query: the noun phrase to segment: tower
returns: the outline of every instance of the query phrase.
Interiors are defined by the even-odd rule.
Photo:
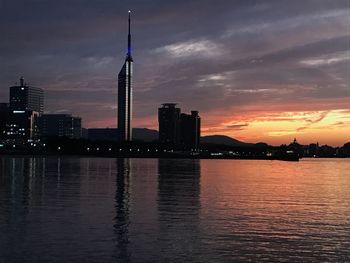
[[[124,141],[132,141],[132,85],[133,65],[133,61],[131,53],[131,33],[130,29],[131,23],[131,19],[130,17],[131,13],[129,10],[128,25],[128,46],[126,58],[123,66],[120,71],[118,75],[118,122],[119,140]]]

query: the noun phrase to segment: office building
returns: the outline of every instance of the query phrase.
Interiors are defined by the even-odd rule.
[[[35,111],[25,110],[10,110],[8,115],[8,119],[6,125],[6,138],[8,139],[20,141],[24,143],[28,140],[31,140],[36,138],[38,134],[37,120],[39,116],[39,113]]]
[[[38,117],[43,113],[44,107],[44,93],[42,89],[35,87],[30,86],[25,83],[23,77],[21,77],[19,85],[11,86],[10,88],[9,104],[6,125],[6,138],[8,139],[21,141],[26,142],[24,141],[34,139],[38,136],[37,121]]]
[[[81,138],[82,134],[81,121],[81,117],[74,117],[68,114],[44,114],[38,119],[38,124],[40,133],[40,137],[46,138],[55,136],[72,138],[76,139]]]
[[[188,150],[195,151],[199,149],[200,139],[200,122],[201,120],[199,114],[198,116],[198,111],[191,111],[191,114],[187,114],[183,113],[180,116],[180,134],[181,138],[180,139],[181,145],[183,149]]]
[[[131,21],[130,16],[130,12],[129,10],[128,29],[128,48],[126,58],[123,66],[119,73],[118,78],[118,121],[119,139],[122,141],[132,141],[132,89],[133,67],[133,59],[131,53],[131,36],[130,27]]]
[[[180,123],[180,115],[181,111],[180,108],[176,108],[176,103],[164,103],[166,104],[162,104],[162,107],[158,109],[159,134],[159,142],[172,146],[178,145],[180,140],[180,131],[179,127]]]
[[[25,83],[22,76],[20,79],[20,85],[10,87],[10,109],[13,111],[33,111],[42,114],[44,110],[44,91],[40,88],[30,86]]]

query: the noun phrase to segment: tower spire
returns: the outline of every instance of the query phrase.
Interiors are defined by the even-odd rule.
[[[128,59],[132,59],[131,52],[131,12],[129,9],[128,14],[128,48],[127,57]]]

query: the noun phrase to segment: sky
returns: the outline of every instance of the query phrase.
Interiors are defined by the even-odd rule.
[[[116,127],[117,117],[117,75],[125,59],[127,48],[127,20],[128,10],[132,10],[132,32],[134,67],[134,113],[133,126],[158,129],[157,110],[163,102],[176,102],[183,112],[198,110],[202,119],[202,135],[223,134],[247,142],[265,142],[275,145],[291,142],[295,137],[301,144],[316,143],[340,146],[350,139],[350,0],[305,0],[301,1],[279,0],[185,0],[127,0],[0,0],[0,102],[7,102],[9,89],[22,75],[28,84],[43,88],[45,92],[45,112],[50,113],[69,113],[83,117],[83,127]]]

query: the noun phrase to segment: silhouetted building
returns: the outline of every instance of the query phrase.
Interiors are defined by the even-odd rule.
[[[74,117],[68,114],[43,114],[39,119],[38,123],[39,125],[40,137],[50,137],[55,136],[73,138],[77,138],[75,139],[81,138],[82,131],[81,126],[81,117]]]
[[[317,144],[312,143],[314,144],[310,144],[308,148],[308,156],[318,156],[318,150],[319,146],[318,142]]]
[[[27,110],[10,110],[8,115],[8,119],[6,125],[6,135],[7,139],[11,139],[20,141],[25,142],[28,140],[37,138],[38,133],[37,120],[39,116],[39,112]]]
[[[129,10],[128,29],[128,46],[127,55],[123,66],[119,73],[118,78],[118,121],[119,139],[122,141],[132,141],[132,88],[133,66],[133,59],[131,53],[131,38],[130,27],[131,21],[130,16],[130,12]]]
[[[6,123],[8,119],[9,111],[8,103],[0,103],[0,139],[4,139],[6,136]]]
[[[172,146],[178,145],[180,140],[180,115],[181,111],[180,108],[176,108],[176,103],[164,103],[166,104],[162,104],[162,107],[158,109],[159,134],[159,141],[164,144],[166,144]]]
[[[10,109],[13,111],[34,111],[42,114],[44,110],[44,91],[40,88],[28,86],[24,81],[23,77],[20,77],[20,86],[14,86],[10,87]]]
[[[82,133],[81,138],[86,139],[88,139],[88,130],[89,129],[85,128],[80,129],[82,130]]]
[[[346,143],[340,148],[340,153],[341,155],[350,157],[350,142]]]
[[[171,147],[180,148],[184,150],[190,150],[194,151],[199,149],[200,139],[200,116],[198,115],[198,111],[191,111],[191,114],[181,113],[181,109],[176,107],[176,103],[165,103],[158,110],[159,134],[159,142],[163,144],[167,145]]]
[[[297,142],[296,138],[295,137],[292,143],[288,145],[288,149],[289,151],[293,151],[293,153],[298,154],[300,158],[301,157],[305,156],[304,155],[304,150],[302,145]]]
[[[180,120],[181,145],[184,149],[193,151],[198,150],[200,142],[200,118],[198,114],[198,111],[191,111],[191,114],[189,114],[181,113]]]
[[[319,156],[322,157],[334,157],[336,154],[336,148],[334,148],[330,146],[326,145],[323,145],[319,147],[318,152]]]

